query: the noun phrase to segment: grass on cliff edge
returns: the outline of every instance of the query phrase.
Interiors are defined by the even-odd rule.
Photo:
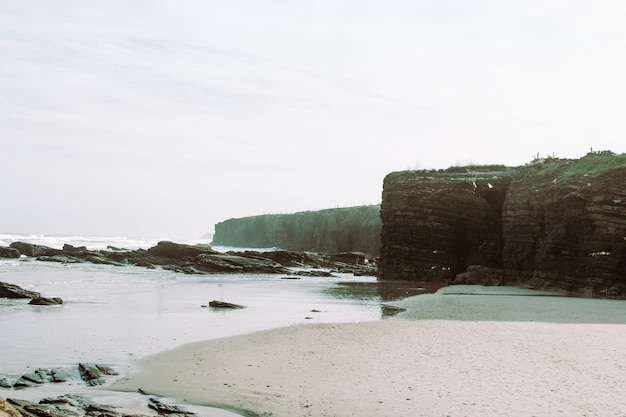
[[[590,153],[579,159],[570,159],[548,158],[535,161],[521,168],[519,174],[527,178],[532,177],[533,181],[542,180],[556,181],[560,183],[573,181],[590,179],[616,169],[626,168],[626,153],[618,155],[608,151],[602,151],[604,152]]]
[[[483,172],[507,172],[518,178],[531,178],[535,181],[539,180],[563,182],[574,180],[581,180],[593,178],[612,170],[626,168],[626,153],[616,154],[610,151],[588,153],[585,157],[577,159],[546,158],[533,161],[523,166],[513,168],[502,165],[486,165],[456,166],[445,169],[433,170],[414,170],[398,171],[388,174],[387,179],[400,179],[404,177],[411,177],[417,174],[458,173],[466,173],[470,177],[472,171]]]

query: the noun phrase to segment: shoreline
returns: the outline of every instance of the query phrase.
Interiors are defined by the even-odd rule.
[[[464,294],[447,294],[445,289],[435,294],[412,297],[392,304],[408,309],[396,317],[379,321],[344,324],[303,324],[226,338],[190,344],[145,358],[138,362],[140,371],[107,387],[112,390],[135,391],[140,388],[148,393],[176,399],[188,403],[218,407],[252,416],[280,416],[295,415],[318,416],[408,416],[463,415],[470,416],[501,415],[624,415],[626,411],[620,387],[626,385],[626,301],[530,296],[533,292],[515,289],[510,297],[491,297],[512,288],[494,287],[454,286],[454,292],[463,289]]]

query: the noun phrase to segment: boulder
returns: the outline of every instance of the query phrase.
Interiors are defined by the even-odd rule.
[[[65,252],[76,253],[85,252],[89,250],[84,246],[75,247],[75,246],[68,244],[64,244],[62,250]]]
[[[63,304],[63,300],[61,298],[57,297],[50,298],[42,297],[36,297],[38,298],[33,298],[29,303],[29,304],[34,305],[51,306],[49,305],[61,305]]]
[[[213,308],[228,309],[240,309],[245,308],[244,306],[232,303],[222,301],[214,300],[209,302],[209,306]]]
[[[188,411],[181,407],[173,405],[168,405],[153,397],[149,399],[148,406],[150,408],[157,412],[158,415],[164,416],[168,415],[170,416],[177,415],[181,416],[190,415],[194,415],[195,413]]]
[[[18,258],[22,255],[21,254],[17,249],[9,247],[0,247],[0,258]]]
[[[51,382],[60,383],[66,382],[72,379],[72,376],[66,371],[62,369],[57,368],[54,368],[50,370],[50,372]]]
[[[155,246],[148,249],[148,253],[157,257],[177,260],[181,260],[184,258],[192,258],[202,254],[219,254],[208,246],[198,246],[176,243],[168,241],[161,241]]]
[[[105,365],[89,363],[79,363],[79,371],[82,379],[88,384],[92,386],[105,384],[105,376],[118,374],[115,370]]]
[[[32,257],[45,256],[50,256],[56,254],[63,252],[62,251],[45,246],[39,245],[23,242],[14,242],[10,244],[10,247],[16,249],[23,255]]]
[[[468,267],[466,272],[457,275],[452,283],[453,284],[476,285],[502,285],[504,278],[504,270],[502,269],[493,268],[477,265],[472,265]]]
[[[0,282],[0,298],[15,298],[13,299],[21,298],[36,298],[40,297],[40,293],[32,291],[26,290],[14,284]]]
[[[21,379],[22,378],[28,381],[38,384],[43,384],[46,380],[46,376],[47,376],[45,372],[41,370],[37,370],[37,371],[29,373],[22,375]]]

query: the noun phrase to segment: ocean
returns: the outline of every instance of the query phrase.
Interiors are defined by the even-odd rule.
[[[42,368],[62,368],[75,367],[81,362],[108,364],[119,372],[118,379],[136,371],[135,361],[141,357],[192,342],[225,337],[296,324],[371,321],[383,318],[383,296],[379,294],[375,277],[358,277],[348,274],[335,273],[333,277],[305,277],[295,280],[267,274],[234,274],[188,275],[160,269],[152,270],[139,267],[43,262],[24,257],[0,260],[0,281],[16,284],[26,289],[39,292],[45,297],[60,297],[65,301],[62,306],[31,306],[27,300],[0,299],[0,332],[3,339],[0,358],[0,376],[16,376]],[[65,243],[90,249],[105,249],[109,246],[129,249],[148,248],[165,239],[151,239],[115,237],[25,235],[0,234],[0,246],[9,246],[14,240],[61,248]],[[126,401],[139,402],[141,398],[85,387],[82,383],[75,381],[68,384],[49,384],[21,390],[0,389],[0,396],[33,400],[68,393],[77,393],[99,399],[121,402],[124,395]],[[206,307],[212,299],[244,305],[245,309],[225,311]],[[222,409],[197,408],[199,414],[209,417],[234,415]],[[209,245],[209,241],[200,239],[183,243]],[[218,251],[241,250],[237,248],[214,247]]]

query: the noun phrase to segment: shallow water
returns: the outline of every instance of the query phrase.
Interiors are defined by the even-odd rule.
[[[279,275],[244,274],[186,275],[160,269],[152,270],[131,266],[124,267],[87,264],[62,264],[21,258],[16,260],[0,260],[0,280],[39,292],[46,297],[60,297],[65,301],[63,306],[30,306],[27,300],[0,299],[0,333],[2,337],[0,360],[0,375],[17,376],[41,368],[71,368],[82,362],[102,363],[114,367],[122,378],[134,370],[135,361],[142,357],[192,342],[229,336],[303,323],[356,322],[378,320],[398,311],[386,308],[385,302],[436,290],[411,283],[378,283],[375,277],[357,277],[347,274],[338,274],[334,277],[302,277],[298,279],[284,279]],[[17,391],[0,388],[0,396],[36,400],[69,393],[85,395],[99,402],[141,408],[146,398],[136,394],[120,393],[86,387],[80,380],[64,384],[50,384]],[[105,249],[109,246],[132,249],[147,248],[164,239],[111,237],[28,235],[0,234],[0,245],[7,246],[16,240],[60,248],[66,243],[91,249]],[[204,307],[213,299],[244,305],[245,309],[225,311]],[[194,408],[200,415],[210,417],[233,416],[229,412],[208,408]],[[190,244],[209,244],[207,240],[182,242]],[[217,251],[242,250],[228,247],[215,247]]]
[[[133,370],[135,361],[144,356],[192,342],[308,322],[318,323],[372,321],[383,318],[385,296],[381,296],[375,277],[357,277],[341,273],[334,277],[302,277],[298,279],[281,279],[285,276],[252,274],[186,275],[160,269],[152,270],[131,266],[124,267],[87,264],[61,264],[21,258],[0,261],[0,281],[9,282],[40,293],[46,297],[61,297],[64,301],[63,306],[32,306],[25,300],[0,299],[0,331],[3,340],[0,358],[0,375],[18,376],[38,368],[75,368],[79,362],[91,362],[112,365],[123,377]],[[0,396],[33,400],[70,393],[82,394],[99,401],[135,404],[144,401],[140,396],[109,392],[86,387],[79,380],[68,384],[50,384],[18,391],[0,388]],[[206,306],[213,299],[245,305],[241,310],[217,310]],[[203,409],[202,415],[216,417],[230,414],[219,410]]]
[[[50,297],[61,297],[65,304],[61,306],[30,306],[27,300],[0,299],[0,326],[5,342],[0,360],[0,370],[4,373],[22,372],[26,367],[46,367],[75,364],[82,361],[107,363],[120,367],[127,366],[135,358],[194,341],[227,336],[310,321],[327,322],[345,322],[375,320],[381,318],[380,301],[376,297],[350,298],[329,290],[343,282],[376,282],[374,277],[358,277],[342,274],[334,278],[304,277],[298,280],[286,280],[277,275],[185,275],[163,270],[150,270],[131,266],[119,267],[84,264],[59,264],[22,259],[0,262],[0,280],[13,283]],[[245,305],[246,309],[227,311],[203,307],[214,299]]]

